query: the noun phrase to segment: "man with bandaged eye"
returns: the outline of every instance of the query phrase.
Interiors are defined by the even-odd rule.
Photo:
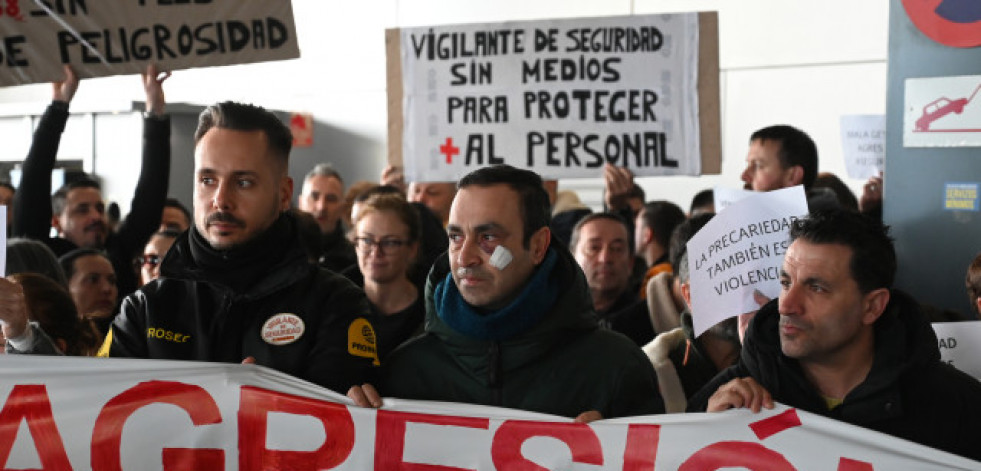
[[[381,406],[378,392],[391,397],[471,403],[514,408],[569,417],[585,422],[602,418],[663,413],[663,407],[654,370],[644,354],[627,337],[599,328],[584,274],[567,249],[552,238],[549,228],[549,201],[539,175],[504,165],[479,169],[462,178],[451,207],[447,229],[450,250],[434,264],[426,286],[426,333],[402,346],[391,354],[383,368],[377,392],[370,384],[348,393],[360,406]]]

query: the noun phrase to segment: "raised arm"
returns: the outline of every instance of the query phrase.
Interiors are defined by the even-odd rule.
[[[120,245],[127,254],[135,254],[159,226],[168,190],[171,154],[170,140],[171,126],[169,116],[165,114],[165,100],[162,84],[170,76],[170,72],[159,73],[155,65],[150,65],[141,77],[146,94],[146,112],[144,120],[142,160],[141,172],[137,184],[126,222],[117,233]]]
[[[48,240],[52,219],[51,196],[51,174],[54,167],[62,133],[68,118],[69,105],[79,85],[79,80],[69,65],[64,67],[65,79],[51,84],[53,88],[52,102],[45,111],[35,132],[30,149],[22,167],[22,177],[14,199],[14,214],[12,235],[40,240]]]

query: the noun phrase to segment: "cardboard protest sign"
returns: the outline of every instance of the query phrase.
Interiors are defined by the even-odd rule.
[[[714,12],[436,26],[388,31],[389,143],[390,163],[403,163],[409,181],[453,181],[476,168],[501,163],[532,170],[547,178],[598,177],[605,162],[629,168],[637,175],[698,175],[720,171],[719,132],[717,24]]]
[[[123,2],[116,1],[60,0],[56,2],[39,0],[0,0],[0,86],[7,86],[61,80],[64,76],[62,65],[70,63],[80,78],[139,73],[150,63],[157,63],[161,71],[286,59],[300,57],[290,0],[266,0],[259,2],[243,2],[235,0],[138,0]]]
[[[842,146],[848,176],[857,179],[866,179],[878,175],[884,171],[886,129],[885,115],[845,115],[840,117]]]
[[[932,324],[937,337],[942,361],[946,362],[977,379],[981,380],[981,321],[971,321],[969,322],[949,322]]]
[[[434,469],[507,470],[517,469],[672,470],[738,469],[771,470],[978,470],[979,463],[913,443],[784,406],[754,414],[746,410],[623,418],[580,424],[555,416],[473,405],[387,399],[380,410],[353,407],[345,397],[287,375],[258,366],[195,362],[10,355],[0,363],[0,469],[90,470],[117,469],[212,470],[323,469],[346,470]]]
[[[752,194],[734,203],[707,223],[687,244],[689,262],[693,325],[697,336],[717,323],[730,317],[756,310],[760,307],[754,300],[753,293],[755,289],[772,299],[780,293],[780,270],[784,254],[789,246],[789,229],[792,222],[808,215],[808,207],[802,185],[778,190]]]

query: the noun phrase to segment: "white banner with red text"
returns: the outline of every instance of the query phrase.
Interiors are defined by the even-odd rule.
[[[757,414],[744,410],[713,414],[680,414],[604,420],[585,425],[558,417],[482,406],[388,399],[383,410],[364,409],[349,405],[345,397],[292,377],[260,366],[143,360],[6,356],[0,362],[0,399],[0,469],[89,470],[283,470],[287,469],[388,470],[404,469],[449,470],[708,470],[732,467],[760,471],[809,470],[925,470],[978,469],[980,463],[784,406]]]

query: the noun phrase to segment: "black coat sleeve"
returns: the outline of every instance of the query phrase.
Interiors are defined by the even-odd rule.
[[[169,116],[144,118],[142,161],[141,171],[131,204],[131,208],[125,222],[119,229],[116,237],[120,252],[129,256],[135,256],[159,226],[164,205],[168,193],[171,156],[171,147],[170,143],[171,125]]]
[[[45,241],[49,238],[52,217],[51,196],[51,176],[56,159],[61,137],[68,119],[68,102],[54,101],[46,109],[33,136],[31,146],[22,168],[22,177],[14,198],[14,216],[11,234],[16,237],[23,237]]]

